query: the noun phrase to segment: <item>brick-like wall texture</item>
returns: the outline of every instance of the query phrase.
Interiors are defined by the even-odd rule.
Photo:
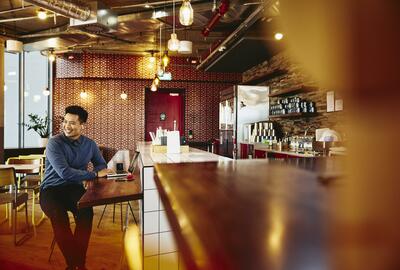
[[[307,135],[315,134],[315,129],[328,127],[343,133],[345,120],[344,111],[326,113],[326,91],[334,91],[334,89],[326,89],[318,88],[317,83],[309,76],[302,69],[299,64],[291,60],[286,52],[281,52],[273,57],[268,61],[263,62],[262,64],[258,65],[243,73],[243,81],[250,81],[256,78],[261,78],[277,69],[286,71],[284,73],[261,82],[257,85],[265,85],[270,87],[271,93],[293,86],[302,84],[307,86],[316,87],[317,91],[298,93],[287,97],[297,96],[306,100],[315,102],[317,110],[317,115],[308,117],[288,118],[275,119],[273,120],[280,128],[284,135],[286,131],[290,135],[303,135],[306,128],[310,128]],[[270,104],[274,103],[278,97],[270,97]]]
[[[104,155],[108,160],[118,149],[134,149],[136,142],[144,140],[145,102],[144,103],[145,89],[149,87],[154,76],[154,71],[148,69],[148,57],[101,54],[81,54],[72,59],[62,58],[58,59],[56,65],[56,76],[54,84],[53,101],[53,111],[54,117],[53,126],[55,133],[59,132],[60,122],[66,106],[75,104],[85,107],[89,113],[89,118],[84,133],[105,149]],[[186,138],[189,130],[193,130],[193,141],[207,141],[218,137],[219,92],[239,82],[242,74],[226,73],[208,73],[196,70],[194,66],[187,64],[184,59],[172,58],[170,70],[173,77],[173,81],[162,81],[160,88],[185,89],[186,93],[185,108],[185,134]],[[85,100],[80,98],[80,93],[83,89],[87,92],[89,97]],[[123,90],[128,94],[128,100],[123,100],[119,97]]]

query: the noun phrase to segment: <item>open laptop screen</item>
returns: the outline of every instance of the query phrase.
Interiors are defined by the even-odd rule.
[[[130,164],[128,168],[128,172],[132,174],[135,171],[137,162],[140,152],[136,151],[135,152],[133,156]]]

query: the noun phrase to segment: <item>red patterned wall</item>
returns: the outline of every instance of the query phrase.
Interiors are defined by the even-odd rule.
[[[147,72],[143,69],[133,67],[132,60],[146,62],[146,57],[84,54],[75,57],[73,61],[62,59],[57,60],[53,99],[53,111],[56,120],[63,115],[65,106],[76,104],[85,107],[89,113],[89,118],[84,133],[106,149],[105,157],[110,158],[119,149],[134,149],[135,143],[144,139],[144,94],[145,88],[150,86],[151,82],[148,78],[152,78],[155,74]],[[218,137],[219,91],[228,87],[241,79],[241,74],[217,73],[207,73],[198,71],[192,66],[181,64],[186,61],[180,58],[171,60],[176,64],[169,67],[174,79],[174,81],[161,81],[161,88],[178,88],[186,90],[185,111],[185,134],[186,138],[189,130],[193,130],[194,137],[192,141],[206,141]],[[88,98],[84,100],[80,98],[80,93],[83,89],[88,93]],[[128,100],[121,100],[120,95],[123,90],[128,94]],[[56,131],[59,124],[59,120],[53,123]],[[138,72],[136,79],[134,72]],[[177,82],[174,78],[181,78]]]

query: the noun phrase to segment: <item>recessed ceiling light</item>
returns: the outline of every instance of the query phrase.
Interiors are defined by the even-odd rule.
[[[45,20],[47,18],[47,14],[45,10],[41,8],[41,10],[40,8],[37,12],[37,17],[42,20]]]
[[[274,38],[277,40],[281,40],[283,38],[283,34],[279,32],[277,32],[276,34],[275,32]]]

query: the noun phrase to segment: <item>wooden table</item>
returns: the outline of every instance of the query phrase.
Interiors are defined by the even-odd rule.
[[[321,184],[317,179],[317,174],[288,166],[270,164],[264,160],[240,160],[241,161],[173,164],[156,164],[155,181],[174,233],[179,251],[182,255],[187,270],[200,269],[247,269],[251,270],[270,269],[330,269],[329,254],[327,239],[328,193],[334,187]]]
[[[3,164],[0,164],[0,168],[9,168],[13,167],[14,168],[16,173],[31,173],[32,171],[40,168],[40,165],[38,164],[11,164],[7,165]]]
[[[141,189],[140,180],[137,178],[131,181],[122,181],[114,180],[103,178],[99,178],[92,181],[87,181],[87,189],[85,194],[81,198],[78,202],[78,208],[90,207],[95,206],[116,203],[129,201],[134,200],[143,199],[143,193]]]

